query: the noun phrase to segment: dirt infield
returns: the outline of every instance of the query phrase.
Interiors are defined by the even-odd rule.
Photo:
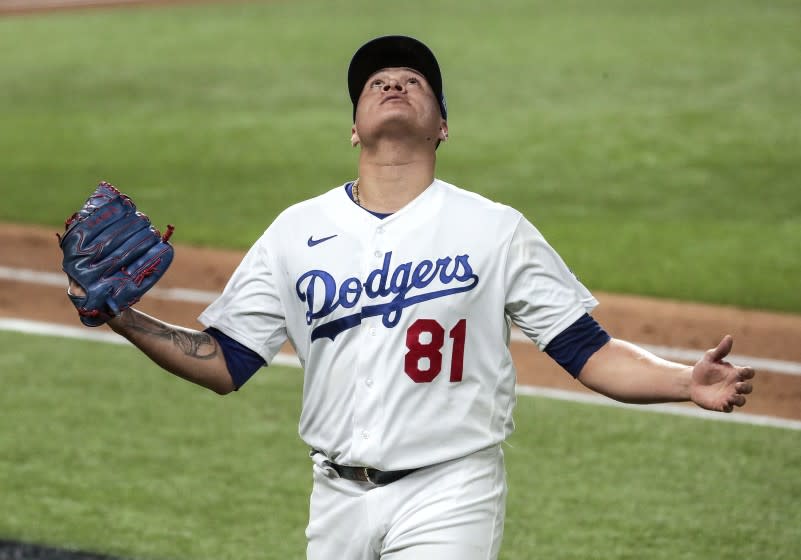
[[[734,353],[769,359],[801,362],[801,316],[781,314],[601,293],[595,293],[601,304],[594,314],[613,336],[640,343],[694,349],[705,349],[717,344],[723,334],[730,333],[735,337]],[[32,319],[80,326],[73,307],[66,297],[64,288],[0,278],[0,317]],[[204,249],[178,245],[173,265],[158,286],[162,288],[187,288],[219,292],[242,257],[242,252]],[[59,274],[61,255],[55,235],[61,224],[54,224],[52,229],[0,223],[0,238],[5,239],[0,251],[0,266]],[[755,383],[755,390],[744,411],[801,420],[801,376],[781,374],[762,369]],[[513,342],[513,353],[520,381],[525,384],[587,392],[584,388],[528,342]],[[149,293],[137,307],[167,321],[191,327],[201,327],[196,318],[206,305],[155,298]]]

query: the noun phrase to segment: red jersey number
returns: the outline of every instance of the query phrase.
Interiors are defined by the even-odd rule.
[[[445,330],[436,320],[428,319],[418,319],[408,328],[406,336],[406,344],[408,351],[404,357],[404,371],[415,383],[427,383],[433,381],[441,371],[443,358],[442,353],[445,336]],[[449,331],[449,336],[453,341],[451,356],[450,382],[458,382],[462,380],[466,331],[466,319],[462,319]]]

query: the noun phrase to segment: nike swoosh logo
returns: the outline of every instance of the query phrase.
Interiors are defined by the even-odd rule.
[[[307,241],[307,246],[312,247],[319,244],[331,239],[335,237],[339,234],[335,234],[330,236],[314,240],[312,235],[311,235]]]

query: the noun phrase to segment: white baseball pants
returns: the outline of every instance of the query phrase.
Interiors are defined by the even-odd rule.
[[[306,531],[308,560],[496,560],[502,539],[505,509],[506,483],[502,449],[497,445],[462,458],[418,470],[397,481],[381,486],[339,478],[314,464],[314,482],[310,502],[310,520]]]

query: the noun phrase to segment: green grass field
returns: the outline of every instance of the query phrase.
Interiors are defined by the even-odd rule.
[[[245,249],[284,207],[355,176],[357,155],[349,146],[350,106],[345,87],[346,64],[355,47],[373,35],[408,32],[432,46],[444,69],[452,140],[439,150],[439,177],[517,207],[533,220],[591,290],[608,290],[801,313],[801,120],[801,1],[508,1],[502,3],[412,0],[392,6],[372,1],[311,0],[76,12],[0,18],[0,219],[58,227],[103,177],[121,186],[158,225],[177,224],[176,242]],[[3,333],[0,342],[0,536],[153,560],[302,558],[311,476],[306,450],[296,434],[302,379],[297,371],[278,367],[260,372],[241,393],[222,398],[167,375],[131,348]],[[801,432],[722,423],[522,397],[515,412],[518,428],[506,449],[510,491],[503,558],[700,560],[738,558],[797,559],[801,544]]]
[[[0,336],[0,364],[5,388],[0,394],[3,428],[0,434],[0,536],[140,558],[210,560],[233,559],[304,558],[304,534],[311,481],[310,462],[296,432],[302,378],[297,370],[276,367],[261,371],[240,393],[222,398],[165,374],[133,348],[5,333]],[[796,559],[801,545],[801,432],[723,423],[521,397],[516,412],[518,429],[505,449],[510,487],[503,559],[676,559],[745,558]],[[75,356],[93,356],[91,368]]]
[[[797,108],[801,90],[801,1],[572,1],[555,3],[512,0],[495,7],[479,1],[410,1],[394,7],[371,1],[308,0],[174,8],[105,10],[0,19],[0,195],[0,219],[56,225],[84,199],[97,179],[107,178],[128,192],[159,223],[177,223],[177,242],[246,248],[283,207],[354,177],[357,153],[349,147],[350,107],[345,88],[346,63],[357,46],[373,35],[398,32],[416,35],[432,45],[443,67],[450,112],[451,141],[440,150],[439,177],[520,208],[540,228],[590,288],[801,312],[801,179],[801,122]]]

